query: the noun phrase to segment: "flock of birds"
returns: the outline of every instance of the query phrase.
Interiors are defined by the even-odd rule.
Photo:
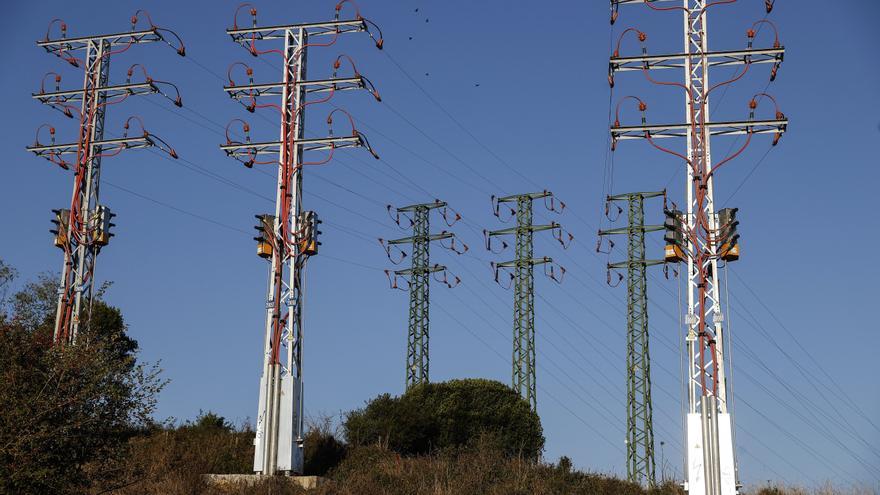
[[[414,14],[418,14],[420,10],[417,6],[414,10]],[[429,23],[430,19],[427,17],[425,17],[424,20],[425,23]],[[480,83],[475,81],[474,86],[475,87],[480,87]],[[407,38],[411,41],[415,38],[411,35]],[[430,76],[430,72],[425,72],[425,76],[428,77]]]

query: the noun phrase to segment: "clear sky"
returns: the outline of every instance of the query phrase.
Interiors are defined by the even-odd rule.
[[[431,261],[447,264],[463,281],[456,289],[432,286],[431,378],[484,377],[510,381],[512,293],[494,284],[487,261],[503,259],[481,249],[480,229],[505,227],[491,214],[489,196],[549,189],[569,205],[562,217],[536,212],[536,221],[560,220],[577,238],[566,252],[548,235],[536,235],[535,254],[552,256],[569,270],[562,286],[537,276],[538,409],[546,432],[548,460],[568,454],[580,468],[625,474],[625,288],[605,285],[606,255],[594,252],[604,193],[668,188],[670,197],[683,205],[683,164],[641,142],[622,142],[613,158],[613,182],[606,173],[609,90],[606,77],[609,42],[630,25],[647,32],[649,54],[681,51],[681,15],[627,5],[610,35],[607,0],[524,2],[481,1],[361,0],[362,13],[384,28],[386,52],[378,52],[364,35],[346,36],[335,46],[310,52],[310,76],[329,76],[333,57],[347,52],[381,91],[383,104],[357,92],[338,94],[331,103],[351,110],[383,159],[378,163],[362,150],[340,152],[330,166],[307,169],[305,205],[324,218],[323,250],[309,266],[304,368],[307,414],[340,414],[381,393],[403,391],[408,295],[389,289],[383,269],[391,266],[375,239],[405,235],[386,217],[385,206],[444,199],[465,217],[455,228],[472,250],[462,257],[434,247]],[[182,159],[174,161],[149,151],[130,151],[104,161],[102,201],[118,214],[114,241],[101,254],[96,278],[114,281],[107,300],[121,307],[146,360],[160,360],[171,383],[161,397],[158,416],[186,419],[208,408],[236,421],[255,415],[267,271],[252,242],[253,214],[273,211],[274,181],[270,168],[248,170],[219,151],[225,124],[234,117],[250,120],[254,140],[277,139],[277,117],[270,108],[252,116],[222,92],[227,66],[239,60],[252,64],[257,82],[278,80],[278,60],[257,61],[225,35],[236,3],[228,1],[61,2],[53,1],[6,4],[0,22],[7,39],[0,82],[5,98],[0,134],[6,154],[0,201],[3,210],[1,256],[27,278],[60,268],[61,258],[48,233],[51,209],[70,205],[71,174],[24,151],[42,122],[55,124],[59,141],[73,141],[76,123],[30,99],[48,70],[62,73],[64,89],[80,86],[82,74],[34,46],[53,17],[65,19],[69,36],[126,31],[134,9],[147,8],[156,24],[176,30],[187,43],[187,59],[158,44],[138,46],[112,59],[111,82],[123,82],[128,65],[142,62],[154,78],[172,80],[182,89],[184,108],[177,109],[158,97],[133,98],[108,110],[107,134],[118,135],[128,115],[142,115],[148,130],[172,143]],[[734,343],[736,435],[742,479],[749,485],[775,480],[811,485],[826,480],[878,484],[880,474],[880,398],[874,357],[880,345],[876,315],[878,265],[868,260],[878,242],[876,211],[880,127],[879,4],[869,0],[779,0],[771,16],[787,53],[778,78],[768,88],[791,121],[788,135],[768,154],[770,137],[762,136],[716,177],[716,201],[741,208],[742,260],[730,265],[728,322]],[[680,476],[682,461],[677,283],[654,269],[649,281],[657,453],[666,473]],[[747,27],[764,16],[763,0],[741,0],[712,10],[709,23],[713,50],[744,47]],[[680,89],[652,87],[638,72],[618,76],[613,99],[639,94],[647,103],[651,123],[683,120]],[[769,66],[756,66],[730,90],[712,93],[713,120],[746,119],[748,99],[767,85]],[[331,19],[334,1],[258,2],[262,25]],[[327,105],[309,108],[309,133],[326,133]],[[731,137],[713,141],[716,161],[739,145]],[[661,204],[649,203],[648,222],[661,222]],[[754,44],[772,45],[772,30],[764,26]],[[652,257],[662,256],[659,236],[647,244]],[[681,72],[666,71],[654,77],[680,81]],[[638,44],[628,38],[621,54],[638,52]],[[715,82],[732,76],[733,68],[713,73]],[[620,120],[631,123],[639,116],[627,107]]]

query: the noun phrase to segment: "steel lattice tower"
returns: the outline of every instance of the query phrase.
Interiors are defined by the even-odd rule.
[[[169,98],[178,106],[182,105],[180,96],[173,84],[151,78],[141,64],[133,64],[128,71],[128,79],[125,84],[110,85],[110,64],[112,56],[125,51],[135,44],[162,42],[174,47],[182,57],[185,53],[184,45],[174,32],[154,25],[145,11],[138,10],[131,19],[130,32],[70,38],[66,37],[67,25],[58,18],[51,22],[45,39],[36,43],[51,54],[84,71],[84,81],[81,90],[60,90],[61,76],[53,72],[56,84],[55,91],[46,92],[43,83],[39,93],[33,94],[33,98],[79,121],[78,141],[65,144],[55,144],[55,128],[45,125],[40,127],[49,127],[51,144],[46,145],[39,143],[39,132],[34,144],[26,149],[66,169],[73,165],[74,179],[73,193],[69,209],[56,210],[56,245],[64,250],[54,329],[54,342],[74,343],[85,318],[87,323],[90,316],[96,261],[101,248],[109,242],[112,213],[99,200],[102,157],[115,155],[124,150],[156,146],[176,158],[174,150],[158,137],[147,132],[139,118],[131,117],[125,122],[123,136],[105,139],[105,118],[107,107],[120,102],[130,96],[157,93]],[[56,21],[60,28],[61,38],[49,39],[49,33]],[[140,125],[140,133],[133,132],[128,136],[131,120],[137,120]],[[131,82],[137,66],[144,80],[140,82]],[[67,162],[63,157],[75,154],[75,163]],[[138,23],[145,19],[150,25],[146,28],[139,28]],[[173,88],[175,96],[169,97],[163,88]],[[172,37],[176,46],[167,40]]]
[[[468,248],[462,244],[463,250],[459,251],[455,244],[455,233],[445,231],[435,234],[430,234],[430,212],[435,209],[441,209],[441,215],[450,227],[453,222],[448,221],[447,203],[437,200],[435,202],[410,205],[396,209],[395,222],[400,226],[401,217],[409,219],[412,229],[412,236],[386,241],[380,240],[391,260],[391,246],[410,245],[411,266],[407,269],[397,270],[393,272],[386,270],[392,288],[399,288],[396,277],[405,277],[410,295],[407,344],[406,375],[406,388],[429,382],[430,356],[429,358],[430,325],[429,310],[430,302],[429,293],[432,274],[443,273],[443,278],[437,280],[452,288],[459,282],[456,276],[453,282],[449,281],[445,266],[437,264],[430,265],[430,243],[439,240],[442,246],[450,249],[460,254]],[[442,240],[450,239],[449,246],[443,246]]]
[[[772,63],[770,81],[774,80],[785,53],[777,37],[772,48],[757,49],[752,46],[757,25],[770,22],[762,19],[747,30],[748,46],[743,50],[709,51],[707,21],[709,8],[732,3],[728,1],[694,0],[611,0],[612,23],[618,18],[618,5],[639,3],[656,11],[679,11],[683,14],[684,37],[684,53],[649,56],[645,43],[647,34],[635,28],[629,28],[621,34],[621,38],[628,33],[637,34],[643,48],[640,56],[621,57],[617,48],[610,58],[609,81],[613,86],[615,73],[619,71],[639,71],[652,83],[685,90],[684,123],[647,125],[644,113],[647,104],[634,96],[642,115],[642,125],[624,126],[620,124],[619,109],[611,129],[612,149],[621,139],[645,139],[658,150],[671,154],[684,162],[686,171],[686,210],[683,231],[686,242],[681,248],[687,263],[687,313],[684,318],[688,358],[687,377],[688,410],[686,420],[686,442],[687,458],[685,487],[691,495],[734,495],[739,487],[733,439],[733,425],[728,411],[724,356],[723,321],[718,266],[721,229],[714,205],[715,171],[736,157],[748,146],[754,134],[774,133],[774,146],[786,130],[788,121],[777,106],[773,119],[755,120],[754,115],[759,102],[765,97],[775,103],[774,98],[761,92],[749,101],[750,117],[747,121],[712,122],[709,116],[709,94],[715,89],[735,82],[742,78],[753,64]],[[714,164],[711,155],[711,137],[746,135],[745,144],[736,152]],[[714,67],[742,65],[742,71],[731,79],[712,85],[708,84],[710,69]],[[651,70],[684,69],[684,84],[653,80]],[[686,137],[686,153],[680,153],[656,144],[656,138]],[[773,9],[773,0],[764,2],[768,14]]]
[[[514,235],[515,249],[515,260],[492,264],[496,281],[500,283],[498,275],[501,269],[511,269],[510,276],[514,290],[513,339],[512,354],[512,386],[536,411],[536,355],[534,313],[534,265],[546,265],[551,267],[547,275],[560,283],[565,268],[559,267],[559,279],[550,257],[534,258],[533,240],[535,232],[553,230],[556,238],[562,243],[563,230],[559,224],[554,222],[542,225],[533,225],[533,201],[537,199],[550,199],[552,205],[553,195],[548,190],[538,193],[521,194],[493,199],[495,215],[500,218],[499,208],[501,204],[514,203],[516,208],[511,208],[511,213],[516,219],[516,227],[492,231],[485,231],[487,249],[491,250],[491,238],[499,236]],[[569,241],[573,238],[568,234]]]
[[[627,361],[626,365],[627,379],[627,472],[628,480],[653,486],[655,482],[655,463],[648,322],[647,267],[664,263],[664,260],[646,260],[645,233],[663,230],[663,225],[644,225],[644,200],[650,198],[664,196],[666,192],[639,192],[609,196],[606,202],[625,202],[627,206],[628,226],[616,229],[600,230],[599,236],[627,235],[627,261],[608,264],[608,270],[626,269],[627,293]]]
[[[305,138],[305,109],[308,104],[327,102],[337,91],[367,89],[379,100],[378,94],[368,80],[360,74],[349,59],[354,75],[350,77],[336,77],[342,55],[333,63],[333,77],[310,80],[306,77],[309,46],[326,47],[334,44],[342,34],[367,32],[380,49],[382,45],[381,32],[376,39],[370,29],[376,25],[356,12],[352,20],[339,20],[344,1],[337,4],[335,20],[326,22],[258,27],[255,8],[250,7],[252,27],[240,28],[237,23],[238,12],[245,4],[237,8],[232,29],[225,32],[253,56],[271,53],[281,55],[283,61],[282,82],[254,84],[252,68],[241,62],[230,67],[230,85],[224,88],[230,97],[240,102],[250,111],[269,105],[280,109],[280,139],[276,141],[251,142],[248,123],[241,121],[245,141],[231,140],[227,127],[227,143],[220,149],[248,166],[267,164],[277,166],[276,207],[267,230],[271,248],[266,306],[263,359],[255,440],[254,471],[263,474],[303,473],[303,306],[305,290],[303,272],[311,253],[306,249],[306,222],[303,207],[303,166],[324,164],[331,159],[334,150],[353,147],[365,147],[378,159],[363,134],[355,128],[353,118],[343,110],[335,109],[326,118],[331,127],[327,137]],[[339,111],[351,126],[350,133],[334,136],[331,119]],[[232,80],[231,71],[238,64],[245,68],[250,84],[238,85]],[[311,162],[303,160],[306,152],[328,151],[327,159]],[[283,49],[259,50],[256,43],[282,41]],[[258,104],[261,98],[280,97],[280,104]],[[308,96],[317,93],[326,94],[321,100],[308,101]],[[266,155],[278,157],[263,160]]]

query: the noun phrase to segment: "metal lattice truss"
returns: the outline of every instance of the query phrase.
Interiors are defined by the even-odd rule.
[[[612,71],[666,69],[683,68],[686,93],[685,123],[676,125],[647,125],[623,127],[616,123],[611,130],[612,140],[646,138],[655,148],[683,159],[686,172],[686,197],[685,236],[687,240],[687,312],[685,316],[688,369],[688,398],[687,433],[688,463],[686,471],[690,492],[709,495],[734,494],[737,489],[736,463],[727,411],[727,387],[725,378],[723,316],[721,304],[718,264],[717,223],[714,201],[714,171],[746,148],[753,134],[775,133],[774,145],[786,130],[788,122],[777,108],[775,120],[766,121],[710,122],[708,95],[713,87],[709,83],[710,68],[734,64],[781,63],[785,50],[778,42],[770,49],[718,52],[709,51],[706,25],[707,11],[711,6],[729,3],[707,0],[611,0],[612,22],[616,19],[619,5],[640,3],[656,10],[680,11],[683,16],[685,53],[675,55],[628,57],[613,56],[608,63]],[[711,153],[711,138],[715,136],[748,134],[746,145],[738,152],[714,165]],[[664,148],[652,142],[659,137],[684,137],[687,145],[686,155]],[[720,84],[733,84],[742,75]],[[772,2],[766,2],[767,13],[772,9]],[[654,3],[674,4],[657,8]],[[754,110],[756,103],[753,99],[749,106]],[[645,104],[640,101],[640,109],[644,112]],[[773,68],[770,81],[776,76]]]
[[[407,278],[410,296],[407,347],[406,374],[406,388],[429,382],[430,357],[429,352],[430,335],[429,331],[430,323],[429,313],[430,299],[429,295],[431,274],[445,272],[448,268],[438,264],[430,265],[430,246],[431,242],[454,238],[454,234],[446,231],[435,234],[430,234],[430,210],[447,207],[446,203],[438,200],[434,202],[405,206],[397,209],[398,214],[404,213],[411,217],[413,235],[388,241],[388,245],[410,245],[411,268],[393,271],[395,275]]]
[[[317,80],[296,82],[296,86],[305,86],[306,93],[320,93],[332,91],[341,91],[361,89],[366,89],[368,84],[367,80],[361,75],[354,77],[332,78]],[[230,97],[239,100],[267,96],[281,96],[285,85],[281,82],[276,83],[256,84],[229,86],[224,87],[224,91],[228,93]]]
[[[731,50],[710,52],[706,53],[708,67],[720,67],[748,64],[775,63],[782,63],[784,56],[784,47],[778,48]],[[642,71],[648,69],[684,69],[689,54],[677,53],[676,54],[648,55],[620,57],[611,57],[609,64],[609,73],[632,71]]]
[[[789,119],[780,119],[778,120],[744,121],[712,122],[705,123],[702,127],[705,129],[707,136],[728,136],[748,134],[763,134],[785,132]],[[633,126],[611,126],[610,131],[613,139],[618,140],[656,138],[678,138],[687,137],[692,128],[691,124],[683,123],[673,124],[639,125]]]
[[[37,46],[44,48],[48,53],[65,58],[68,53],[82,50],[87,52],[92,44],[99,44],[108,48],[154,42],[168,42],[160,32],[161,28],[153,27],[152,29],[94,36],[37,41]]]
[[[274,26],[231,29],[226,31],[233,41],[248,49],[250,44],[256,41],[285,39],[290,32],[301,32],[307,37],[336,36],[344,34],[363,32],[369,32],[366,19],[352,19],[313,23],[308,23]]]
[[[511,269],[514,292],[513,339],[512,356],[512,386],[529,404],[533,410],[537,410],[536,375],[536,356],[534,310],[534,266],[553,263],[553,259],[549,257],[534,258],[533,240],[535,232],[560,229],[560,225],[554,222],[546,225],[533,225],[533,200],[553,197],[549,190],[537,193],[532,193],[502,197],[497,199],[497,204],[511,203],[515,205],[516,227],[486,232],[488,238],[511,235],[515,236],[515,259],[495,264],[496,276],[499,269]]]
[[[149,135],[136,137],[99,140],[92,142],[91,145],[99,151],[109,148],[140,149],[154,146],[156,143]],[[66,143],[64,144],[59,144],[32,146],[25,148],[40,157],[59,157],[71,155],[76,155],[79,148],[80,143]]]
[[[265,341],[255,439],[254,470],[262,474],[303,473],[304,406],[302,388],[304,272],[308,255],[299,251],[297,240],[305,227],[302,223],[304,166],[328,162],[335,149],[365,147],[378,159],[363,134],[354,129],[354,119],[348,116],[352,126],[350,135],[334,136],[332,130],[327,137],[305,138],[305,107],[318,101],[307,101],[310,94],[363,89],[375,90],[369,82],[357,73],[352,77],[309,80],[306,74],[309,46],[331,46],[339,35],[369,31],[370,22],[358,16],[356,20],[337,20],[326,22],[259,27],[252,7],[253,27],[227,29],[226,33],[254,57],[270,51],[282,54],[284,62],[280,82],[237,85],[232,81],[223,89],[234,101],[251,100],[252,106],[245,105],[252,113],[257,105],[253,103],[257,98],[278,98],[281,115],[279,140],[270,141],[251,141],[245,123],[245,140],[233,141],[227,135],[227,142],[219,147],[227,154],[251,167],[255,163],[274,164],[277,168],[275,223],[266,304]],[[304,160],[305,153],[329,150],[330,154],[324,161],[309,163]],[[283,49],[260,51],[256,45],[283,42]],[[257,161],[263,155],[278,158]],[[311,38],[321,38],[321,42],[309,43]],[[381,47],[381,39],[375,43]]]
[[[645,233],[664,230],[663,225],[644,225],[644,200],[650,198],[664,196],[666,192],[639,192],[616,195],[608,198],[608,202],[621,201],[627,202],[628,223],[627,227],[599,231],[600,236],[627,235],[627,261],[608,264],[609,269],[627,269],[627,275],[627,450],[627,473],[629,481],[655,485],[655,464],[648,323],[647,267],[662,264],[662,260],[646,259]]]
[[[300,148],[300,152],[313,151],[322,151],[334,149],[350,148],[364,146],[364,141],[361,135],[356,136],[313,138],[306,138],[298,139],[296,142]],[[280,141],[273,141],[269,142],[247,143],[235,143],[219,146],[228,156],[240,158],[244,158],[253,157],[261,155],[279,155],[284,147],[284,143]]]
[[[95,261],[101,247],[93,238],[94,230],[92,223],[99,205],[101,157],[123,150],[159,146],[175,157],[173,149],[157,137],[149,135],[145,130],[138,136],[104,139],[104,123],[107,106],[116,98],[162,92],[152,81],[109,86],[109,68],[112,55],[134,44],[164,42],[172,46],[161,32],[166,32],[180,40],[172,31],[153,26],[149,29],[103,35],[66,38],[66,26],[61,22],[62,38],[37,41],[38,46],[84,71],[84,84],[81,89],[33,94],[33,98],[42,103],[62,111],[69,117],[73,117],[74,104],[79,104],[79,141],[57,145],[54,141],[54,129],[50,128],[53,142],[47,145],[36,141],[28,150],[65,168],[72,162],[74,168],[74,184],[69,217],[64,224],[68,230],[58,237],[63,240],[64,259],[59,287],[54,336],[56,342],[75,343],[83,315],[88,319],[90,312],[94,282]],[[75,156],[73,162],[64,161],[64,156]],[[184,55],[183,45],[179,42],[178,53]],[[88,304],[88,313],[84,312],[84,304]],[[140,11],[133,17],[135,23]]]

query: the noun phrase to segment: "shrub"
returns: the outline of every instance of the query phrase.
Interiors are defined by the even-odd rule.
[[[0,317],[0,493],[79,493],[116,475],[114,467],[125,455],[128,442],[139,428],[147,424],[155,407],[157,394],[164,384],[158,377],[158,368],[139,364],[136,359],[137,343],[126,335],[126,326],[119,310],[95,299],[89,325],[81,327],[76,346],[53,345],[55,282],[45,277],[14,295]]]
[[[467,379],[438,383],[429,383],[414,387],[398,398],[384,394],[367,403],[367,407],[347,413],[343,426],[346,438],[352,445],[365,445],[377,443],[403,455],[416,455],[429,453],[436,449],[443,450],[457,449],[469,446],[479,439],[493,443],[507,456],[521,456],[535,460],[543,450],[544,439],[539,417],[515,391],[500,382],[481,379]]]
[[[324,476],[332,469],[338,466],[346,456],[347,448],[345,444],[339,441],[332,427],[332,418],[324,417],[310,424],[304,438],[304,475]]]

